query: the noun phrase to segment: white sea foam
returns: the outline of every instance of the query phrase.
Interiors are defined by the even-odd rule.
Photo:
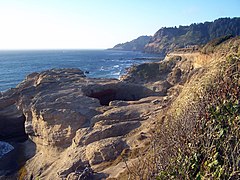
[[[0,142],[0,158],[1,158],[6,154],[8,153],[14,149],[14,147],[8,143],[1,141]]]
[[[110,74],[113,76],[119,76],[120,74],[120,72],[114,72]]]

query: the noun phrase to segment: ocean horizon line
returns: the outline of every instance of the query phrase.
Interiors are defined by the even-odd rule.
[[[83,50],[110,50],[106,48],[105,49],[103,48],[70,48],[72,49],[68,48],[70,49],[66,48],[42,48],[42,49],[40,48],[38,49],[0,49],[1,52],[6,51],[68,51]]]

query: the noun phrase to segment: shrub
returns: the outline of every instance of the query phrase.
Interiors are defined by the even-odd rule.
[[[208,43],[202,48],[201,52],[205,54],[212,53],[213,53],[215,47],[224,42],[228,40],[230,40],[228,39],[235,37],[232,35],[227,35],[214,39]]]
[[[177,119],[169,121],[161,130],[162,133],[158,135],[159,149],[158,153],[160,157],[158,166],[160,167],[157,178],[162,179],[236,179],[240,178],[240,61],[239,57],[230,56],[227,60],[227,63],[218,76],[215,78],[213,83],[207,86],[197,104],[180,115]]]

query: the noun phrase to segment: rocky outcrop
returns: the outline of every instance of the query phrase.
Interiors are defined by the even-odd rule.
[[[149,110],[154,108],[145,103],[133,104],[143,98],[152,97],[157,97],[159,94],[139,84],[123,82],[116,79],[94,79],[86,78],[83,72],[77,69],[53,69],[38,73],[31,74],[21,83],[14,89],[4,92],[0,100],[1,107],[0,116],[5,118],[0,118],[1,130],[1,138],[11,136],[15,140],[20,137],[26,137],[26,133],[35,144],[37,149],[35,156],[28,161],[25,166],[28,178],[33,177],[43,177],[53,179],[67,178],[69,174],[73,173],[78,166],[86,167],[89,163],[94,170],[94,166],[114,160],[119,156],[124,149],[132,147],[127,141],[127,137],[129,133],[142,126],[142,122],[148,118],[142,116],[150,111]]]
[[[162,74],[152,79],[152,83],[157,83],[156,80],[163,81],[158,83],[158,89],[150,88],[142,83],[132,80],[120,81],[116,79],[96,79],[86,78],[83,72],[77,69],[55,69],[29,75],[25,80],[14,89],[4,92],[0,100],[1,108],[0,115],[8,116],[8,119],[1,119],[0,124],[7,123],[5,127],[11,135],[21,136],[18,132],[28,135],[31,140],[35,143],[36,149],[34,150],[35,156],[28,160],[24,166],[26,178],[65,179],[73,178],[80,175],[76,173],[77,169],[85,169],[87,166],[96,172],[92,174],[95,178],[112,176],[109,174],[105,173],[104,169],[108,168],[113,162],[117,164],[122,162],[121,157],[122,152],[126,150],[134,151],[145,146],[150,140],[150,132],[155,113],[164,109],[169,101],[164,96],[172,85],[166,80],[172,70],[176,65],[177,62],[165,62]],[[9,133],[2,129],[1,133]],[[17,117],[23,118],[25,119],[18,119]],[[176,72],[176,76],[180,74]]]
[[[29,137],[36,145],[36,154],[24,166],[26,178],[65,179],[75,178],[80,176],[77,169],[84,169],[88,167],[95,171],[93,174],[94,178],[107,177],[112,175],[103,171],[113,164],[117,165],[122,162],[121,155],[123,151],[138,151],[146,145],[150,140],[150,132],[154,125],[156,113],[166,108],[171,98],[162,97],[167,95],[169,88],[180,82],[184,71],[179,66],[181,59],[177,58],[172,58],[161,63],[157,63],[140,65],[121,81],[114,79],[96,79],[86,78],[83,72],[77,69],[55,69],[29,75],[25,80],[14,89],[4,92],[0,102],[2,105],[0,115],[8,115],[8,117],[25,117],[22,121],[16,118],[11,121],[7,121],[14,123],[9,127],[22,127],[21,132],[27,133]],[[19,129],[4,127],[12,134],[19,132]],[[0,123],[5,124],[7,119],[1,119]]]

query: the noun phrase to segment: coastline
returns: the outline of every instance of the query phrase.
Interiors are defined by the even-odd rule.
[[[48,69],[63,68],[77,68],[89,73],[85,74],[89,77],[94,78],[118,78],[122,75],[126,73],[125,69],[134,64],[138,64],[151,61],[145,57],[147,56],[152,57],[158,57],[157,53],[148,55],[148,54],[140,52],[127,51],[107,50],[45,50],[34,50],[28,51],[26,50],[22,51],[8,51],[0,52],[0,63],[5,64],[1,68],[0,74],[3,80],[0,83],[0,97],[3,92],[8,90],[11,88],[15,88],[18,84],[24,80],[27,75],[36,72],[40,72]],[[135,58],[143,60],[142,61],[134,60]]]

